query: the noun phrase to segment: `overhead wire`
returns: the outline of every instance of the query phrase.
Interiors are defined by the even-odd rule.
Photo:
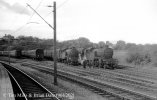
[[[10,30],[11,26],[14,26],[15,21],[17,21],[18,17],[17,19],[17,14],[15,17],[16,19],[13,21],[12,22],[9,27]],[[22,13],[23,13],[25,9],[25,7],[23,7],[23,9],[19,12]],[[13,31],[13,33],[14,33],[14,32]]]
[[[33,14],[30,17],[26,23],[16,30],[13,33],[20,31],[22,29],[29,23],[29,21],[32,19],[33,16],[34,16],[35,12],[33,12]],[[58,9],[65,5],[69,0],[66,0],[58,6],[58,5],[56,9]],[[41,5],[42,4],[43,0],[40,0],[39,4],[37,5],[37,7],[35,8],[36,11]],[[52,11],[49,13],[45,17],[48,17],[52,13]],[[39,24],[39,23],[36,22],[32,22],[32,23],[36,23]],[[24,8],[23,11],[24,11]],[[30,22],[31,23],[31,22]]]
[[[39,8],[43,0],[41,0],[35,9],[36,10]],[[28,23],[34,15],[35,13],[34,11],[33,14],[32,14],[27,22]]]
[[[25,27],[25,25],[27,25],[35,13],[34,11],[33,13],[30,17],[26,23],[19,28],[12,33],[14,33],[19,31]],[[40,1],[36,8],[35,7],[36,11],[40,6],[43,0],[40,0]],[[35,23],[34,21],[33,23]],[[37,23],[37,22],[36,21],[36,23]]]

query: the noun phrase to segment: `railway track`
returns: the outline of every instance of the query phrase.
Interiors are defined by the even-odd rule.
[[[72,66],[70,67],[74,69],[72,70],[76,70],[76,72],[78,71],[86,73],[92,75],[92,74],[98,76],[106,77],[112,79],[110,78],[114,78],[114,80],[121,80],[119,81],[124,80],[122,81],[127,82],[141,85],[148,86],[149,84],[149,88],[152,87],[154,88],[154,84],[157,84],[157,78],[153,78],[152,76],[153,76],[152,74],[148,74],[141,72],[137,72],[137,73],[133,71],[128,71],[118,70],[114,70],[112,71],[108,70],[94,69],[96,68],[92,69],[88,69],[84,70],[81,68],[77,67],[73,68],[75,66]],[[52,63],[50,64],[48,64],[47,60],[46,63],[41,62],[43,63],[38,63],[41,64],[44,63],[43,64],[44,66],[45,64],[51,67],[52,67]],[[68,70],[66,68],[62,67],[64,70]],[[58,64],[62,66],[63,64]],[[67,66],[67,65],[63,65],[65,66]],[[115,77],[110,77],[113,76]]]
[[[96,93],[103,96],[107,96],[112,98],[114,100],[153,100],[157,99],[148,95],[143,94],[138,92],[129,90],[115,86],[114,85],[105,83],[99,80],[96,80],[86,76],[81,75],[74,73],[67,73],[67,71],[58,70],[58,77],[61,78],[72,81],[73,82],[80,84],[86,88],[87,88]],[[21,65],[25,66],[35,68],[43,72],[48,74],[52,74],[53,70],[52,68],[48,68],[40,66],[33,64],[26,63]]]
[[[97,79],[109,82],[115,83],[121,85],[128,87],[136,88],[137,90],[137,88],[145,91],[153,92],[157,90],[157,85],[152,82],[140,79],[140,80],[129,78],[122,76],[117,76],[111,73],[106,73],[104,74],[103,72],[103,75],[96,73],[82,70],[70,69],[61,69],[68,72],[71,72],[79,74],[83,76],[89,76],[94,78]]]
[[[157,80],[157,77],[153,77],[156,76],[157,76],[157,74],[155,73],[150,73],[150,71],[144,70],[142,70],[142,71],[137,68],[135,68],[137,69],[133,68],[129,70],[121,70],[123,71],[119,70],[115,70],[112,72],[118,73],[130,75],[132,76],[143,77],[147,79],[152,79]],[[123,66],[122,64],[121,66]],[[125,67],[125,66],[124,65],[124,67]]]
[[[89,72],[97,73],[103,75],[107,74],[105,73],[113,74],[117,76],[123,77],[126,78],[135,80],[140,81],[142,81],[146,83],[151,83],[149,82],[153,83],[155,83],[150,81],[154,80],[157,80],[157,78],[153,76],[157,76],[157,74],[154,75],[153,73],[142,72],[134,70],[133,71],[129,70],[130,71],[126,70],[113,70],[111,71],[107,70],[103,70],[94,68],[94,70],[86,69],[86,71],[91,71]],[[28,59],[25,59],[21,60],[17,59],[19,60],[15,59],[17,60],[12,63],[17,63],[28,62],[26,61],[30,62],[32,60]],[[75,68],[79,69],[83,69],[81,68],[75,67]],[[49,61],[46,61],[46,63],[47,65]],[[70,66],[73,67],[75,66]]]
[[[115,70],[109,71],[111,70],[105,70],[94,68],[95,69],[90,70],[92,69],[86,69],[86,71],[88,71],[98,74],[96,73],[103,75],[107,74],[105,73],[113,74],[117,76],[123,77],[126,78],[135,80],[140,81],[142,81],[146,83],[151,83],[149,82],[153,83],[155,82],[150,82],[154,80],[156,81],[157,79],[157,74],[151,73],[146,72],[148,71],[142,72],[144,71],[130,70],[123,70],[125,69],[121,70]],[[69,66],[74,67],[77,69],[81,69],[81,70],[83,69],[78,67],[77,65],[77,67],[75,66],[71,66],[71,65]],[[15,61],[21,63],[25,61],[27,62],[27,60],[24,60],[20,61]],[[44,64],[48,64],[49,61],[44,61],[46,62],[41,62]],[[126,66],[121,65],[121,66],[125,67]],[[52,66],[52,63],[49,65]]]
[[[122,84],[123,83],[126,85],[130,85],[134,87],[137,85],[137,88],[145,88],[146,90],[146,86],[148,90],[155,89],[157,88],[155,87],[153,87],[154,82],[150,81],[146,79],[143,79],[127,75],[127,73],[125,74],[118,72],[114,72],[107,70],[105,70],[101,71],[100,69],[96,69],[96,72],[94,69],[91,73],[91,70],[87,70],[83,71],[79,69],[81,68],[75,68],[75,72],[74,70],[73,73],[76,73],[80,75],[81,76],[86,76],[87,74],[91,74],[99,76],[102,75],[102,76],[106,76],[106,74],[110,75],[110,77],[105,77],[108,78],[109,81],[113,78],[113,81],[116,82],[114,79],[120,79]],[[102,78],[98,77],[98,78],[103,80],[105,78]],[[43,64],[41,63],[38,64],[46,65],[43,63]],[[134,86],[132,83],[136,84]],[[52,64],[49,65],[52,67]],[[111,77],[112,76],[117,76],[115,77]],[[64,71],[68,71],[70,70],[66,70]],[[102,93],[100,92],[100,94],[104,94]],[[130,80],[131,78],[131,82]],[[48,66],[48,63],[47,64]],[[84,73],[86,74],[83,74]],[[126,82],[127,81],[129,82]]]
[[[156,84],[157,82],[150,80],[140,78],[127,75],[128,74],[123,74],[110,71],[105,70],[107,71],[91,70],[92,69],[83,70],[78,68],[68,67],[58,67],[61,69],[68,72],[71,71],[69,72],[79,73],[83,75],[84,73],[84,75],[94,77],[101,80],[111,81],[115,83],[119,83],[127,86],[127,87],[129,86],[134,87],[145,90],[146,91],[151,91],[155,92],[152,90],[157,90],[157,84]],[[49,67],[52,67],[52,64],[50,65],[47,64]],[[59,64],[58,64],[58,66],[63,66]],[[46,65],[46,64],[42,64],[42,65]]]
[[[16,99],[17,100],[60,100],[59,98],[55,96],[55,94],[51,92],[35,80],[28,75],[22,71],[18,69],[3,62],[1,62],[4,67],[5,67],[8,72],[11,79],[12,84],[13,88],[14,94],[12,94]]]

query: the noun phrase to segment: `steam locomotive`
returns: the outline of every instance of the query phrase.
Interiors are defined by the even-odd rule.
[[[91,67],[91,66],[95,67],[104,68],[109,68],[113,69],[117,67],[118,63],[118,60],[113,58],[113,49],[109,48],[106,44],[106,47],[104,48],[100,47],[102,48],[89,48],[85,49],[82,53],[82,56],[83,64],[82,64],[84,68],[87,66]]]

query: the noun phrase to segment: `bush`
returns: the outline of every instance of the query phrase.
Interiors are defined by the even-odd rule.
[[[151,56],[152,64],[155,66],[157,66],[157,47],[153,46],[155,47],[151,47],[150,52],[151,52]]]
[[[141,47],[134,47],[136,48],[131,48],[128,52],[126,60],[127,63],[132,63],[136,65],[143,65],[147,64],[151,62],[151,56],[149,52],[143,49],[145,48]]]

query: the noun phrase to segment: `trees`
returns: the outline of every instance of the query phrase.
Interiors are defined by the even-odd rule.
[[[125,49],[126,44],[125,41],[121,40],[117,41],[117,42],[114,49],[117,50],[121,50]]]
[[[89,39],[82,37],[80,37],[80,38],[76,40],[76,41],[78,45],[78,47],[81,47],[86,48],[92,45],[90,41],[89,40]]]
[[[134,43],[128,43],[125,45],[125,49],[128,50],[131,48],[135,48],[137,45]]]
[[[9,46],[9,41],[11,45],[12,44],[14,40],[14,36],[13,36],[9,34],[7,35],[6,33],[5,36],[2,37],[0,41],[0,50],[7,50]]]
[[[99,47],[105,47],[105,45],[106,45],[104,41],[100,41],[98,44]]]
[[[64,41],[59,43],[60,48],[70,48],[74,46],[74,47],[81,48],[87,48],[92,46],[92,44],[89,40],[89,39],[82,37],[79,38],[74,40],[72,40]]]
[[[106,41],[106,45],[110,46],[108,47],[113,47],[113,43],[109,42],[111,41]]]

